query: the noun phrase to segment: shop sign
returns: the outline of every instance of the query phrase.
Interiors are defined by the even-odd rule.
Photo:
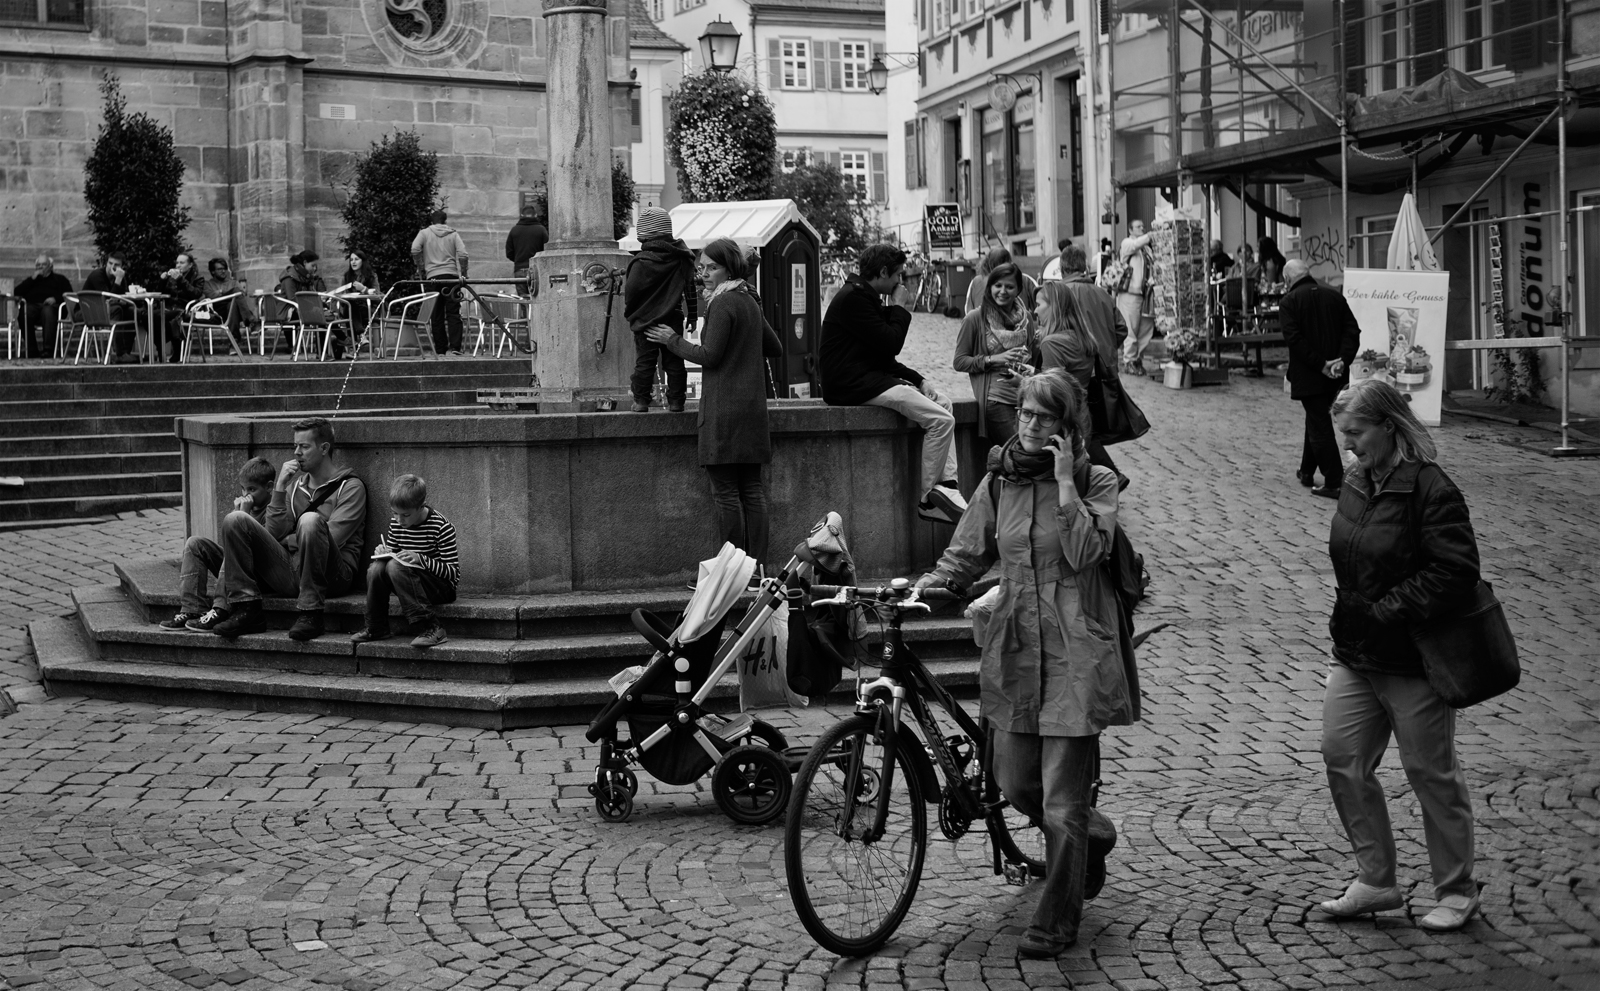
[[[1001,111],[991,108],[983,111],[981,119],[981,131],[986,134],[1002,131],[1004,126],[1004,115]]]
[[[1511,303],[1505,314],[1507,336],[1545,336],[1546,311],[1554,308],[1554,301],[1549,298],[1551,280],[1546,277],[1547,245],[1544,239],[1545,226],[1543,217],[1534,216],[1510,222],[1509,238],[1515,249],[1516,266],[1511,274],[1512,292]],[[1537,214],[1543,210],[1542,185],[1538,182],[1524,182],[1521,214]]]
[[[962,245],[962,226],[958,204],[950,203],[925,204],[925,228],[930,249],[960,249]]]
[[[1449,284],[1449,272],[1349,268],[1344,271],[1343,293],[1361,329],[1360,350],[1350,370],[1352,382],[1367,378],[1383,378],[1402,393],[1421,422],[1434,427],[1440,424],[1444,373],[1443,359]]]
[[[1013,121],[1018,122],[1032,121],[1035,115],[1036,97],[1032,92],[1019,96],[1012,111]]]
[[[807,280],[806,267],[804,263],[791,263],[790,292],[791,296],[789,310],[791,314],[805,314],[807,310]],[[797,321],[797,327],[802,325]]]

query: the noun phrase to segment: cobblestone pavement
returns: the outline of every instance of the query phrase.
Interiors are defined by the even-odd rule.
[[[780,829],[733,826],[700,787],[667,788],[642,775],[637,813],[626,825],[600,823],[584,790],[596,756],[578,726],[499,733],[319,717],[50,700],[0,720],[0,982],[61,988],[666,988],[1077,989],[1600,988],[1600,705],[1595,488],[1600,463],[1550,460],[1527,446],[1550,441],[1542,432],[1451,419],[1438,433],[1442,462],[1468,494],[1490,579],[1506,604],[1525,660],[1520,689],[1460,714],[1458,740],[1475,802],[1484,914],[1459,934],[1431,935],[1414,924],[1432,905],[1417,807],[1392,754],[1384,763],[1409,907],[1374,920],[1330,923],[1307,908],[1351,879],[1353,861],[1327,796],[1317,749],[1331,578],[1324,551],[1330,506],[1294,484],[1302,420],[1274,383],[1237,379],[1229,386],[1176,393],[1144,381],[1130,387],[1157,426],[1145,440],[1113,450],[1133,479],[1123,516],[1157,583],[1138,623],[1172,622],[1142,648],[1146,721],[1107,733],[1103,807],[1122,829],[1105,892],[1088,906],[1078,946],[1057,961],[1019,961],[1015,946],[1034,894],[990,876],[982,837],[932,841],[919,899],[894,942],[871,960],[843,961],[815,947],[797,923],[785,890]],[[813,739],[839,710],[782,711],[774,718],[797,743]],[[81,553],[120,549],[109,536]]]

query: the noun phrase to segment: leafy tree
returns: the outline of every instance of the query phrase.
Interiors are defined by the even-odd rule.
[[[711,71],[684,79],[669,103],[668,147],[687,202],[714,202],[760,199],[768,196],[777,164],[776,125],[772,105],[766,96],[735,75]]]
[[[615,158],[612,164],[612,191],[613,237],[620,239],[626,235],[632,224],[632,207],[638,198],[634,182],[627,166]],[[549,228],[547,170],[542,168],[539,176],[528,193],[528,200],[535,208],[534,221]]]
[[[822,236],[824,247],[861,249],[864,245],[860,232],[860,211],[847,190],[845,178],[839,170],[826,162],[809,161],[799,164],[790,172],[777,174],[771,185],[771,197],[793,199],[799,210]]]
[[[104,122],[85,165],[84,195],[95,245],[102,255],[118,250],[126,256],[131,282],[155,282],[157,275],[171,267],[178,253],[190,250],[182,235],[189,223],[189,209],[181,205],[185,166],[175,153],[172,132],[144,113],[128,113],[118,78],[108,72],[103,74],[100,87],[104,105]]]
[[[386,284],[414,276],[410,246],[418,230],[430,224],[430,215],[438,200],[439,186],[437,153],[422,151],[418,133],[414,129],[385,136],[354,162],[354,180],[341,212],[348,232],[339,239],[346,251],[358,251]]]

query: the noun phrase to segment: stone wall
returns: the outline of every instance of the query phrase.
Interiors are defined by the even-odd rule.
[[[91,4],[89,30],[0,25],[0,277],[25,278],[38,251],[49,252],[76,285],[92,266],[95,253],[82,199],[82,167],[100,123],[99,75],[108,70],[120,77],[130,111],[145,112],[171,128],[186,166],[185,197],[193,221],[186,235],[200,256],[228,255],[257,288],[270,285],[290,254],[309,245],[330,260],[323,267],[341,273],[338,208],[350,164],[371,142],[398,129],[417,128],[426,149],[439,153],[445,203],[476,261],[474,275],[509,274],[502,243],[525,190],[548,158],[544,99],[545,25],[537,5],[501,0],[449,0],[444,30],[428,41],[409,44],[392,29],[383,0],[110,0]],[[613,0],[607,27],[614,147],[627,147],[627,2]],[[324,115],[324,104],[350,109],[347,120]]]

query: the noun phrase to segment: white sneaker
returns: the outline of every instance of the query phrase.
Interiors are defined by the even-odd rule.
[[[1341,898],[1321,902],[1318,907],[1323,913],[1342,918],[1353,917],[1401,908],[1405,902],[1397,886],[1382,887],[1370,886],[1358,881],[1351,883]]]
[[[954,481],[944,481],[931,488],[918,508],[936,508],[949,517],[950,522],[958,521],[967,509],[967,502]]]
[[[1463,928],[1480,907],[1480,900],[1477,896],[1447,895],[1439,899],[1437,907],[1418,922],[1419,927],[1438,932],[1451,932]]]

